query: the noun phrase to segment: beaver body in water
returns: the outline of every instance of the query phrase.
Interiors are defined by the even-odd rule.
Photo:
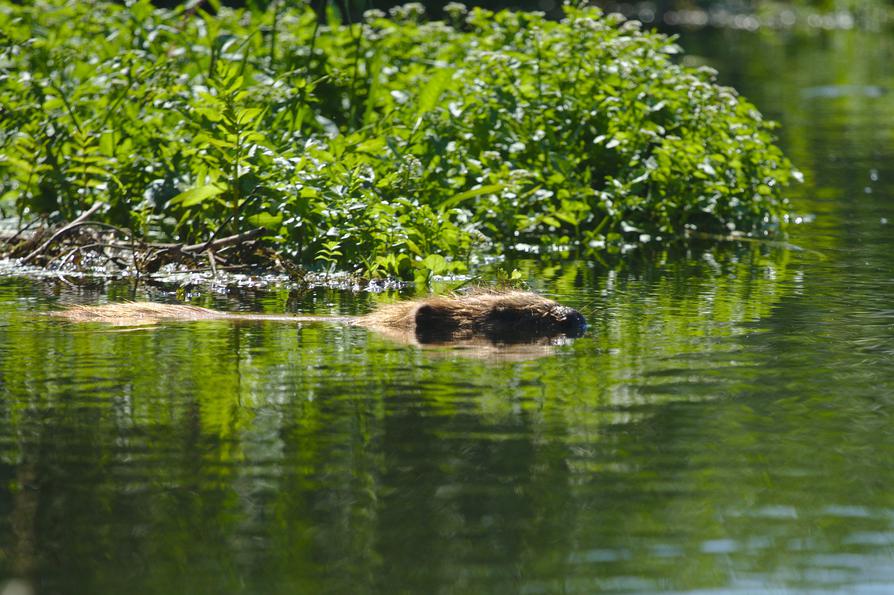
[[[424,344],[484,339],[494,343],[516,343],[563,336],[578,338],[586,328],[586,321],[578,311],[530,292],[510,291],[506,292],[482,292],[454,297],[435,297],[383,305],[367,315],[356,317],[296,316],[223,312],[190,305],[130,302],[93,306],[75,306],[56,314],[70,320],[80,322],[103,322],[126,325],[153,323],[163,321],[208,320],[250,320],[296,322],[332,322],[364,327],[397,337],[402,335]]]

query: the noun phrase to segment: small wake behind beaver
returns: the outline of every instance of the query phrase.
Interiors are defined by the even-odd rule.
[[[551,344],[554,339],[580,337],[586,328],[586,321],[578,311],[530,292],[512,291],[508,292],[481,292],[452,297],[435,297],[383,305],[367,315],[355,317],[296,316],[241,313],[230,313],[189,305],[148,302],[130,302],[93,306],[73,306],[54,315],[76,322],[100,322],[118,325],[144,325],[168,321],[216,320],[333,323],[363,327],[400,341],[424,345],[465,343],[501,345],[530,343]]]

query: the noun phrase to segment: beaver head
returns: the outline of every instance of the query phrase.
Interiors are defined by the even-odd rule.
[[[403,328],[414,333],[418,343],[442,343],[481,337],[495,343],[518,343],[559,336],[580,337],[586,328],[586,321],[578,311],[530,292],[511,291],[507,292],[482,292],[456,297],[437,297],[383,307],[365,318],[365,326],[377,327]]]

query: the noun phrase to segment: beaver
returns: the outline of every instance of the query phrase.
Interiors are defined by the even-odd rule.
[[[579,311],[533,293],[522,291],[482,291],[458,296],[433,297],[383,305],[367,315],[355,317],[299,316],[224,312],[191,305],[144,302],[130,302],[93,306],[74,306],[54,314],[75,322],[104,322],[121,325],[148,324],[164,321],[210,320],[250,320],[296,322],[332,322],[362,327],[382,332],[392,337],[410,339],[421,344],[431,344],[484,339],[492,343],[520,343],[565,336],[573,338],[581,336],[586,328],[586,321]]]

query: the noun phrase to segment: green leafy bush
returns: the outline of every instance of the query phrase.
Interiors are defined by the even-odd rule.
[[[129,227],[145,238],[199,242],[213,234],[263,225],[282,253],[298,262],[410,277],[415,271],[460,271],[473,253],[505,251],[523,245],[601,250],[626,237],[680,235],[687,227],[704,231],[760,231],[784,215],[783,189],[795,173],[773,142],[772,125],[732,90],[714,84],[712,72],[681,67],[672,59],[679,50],[670,39],[593,8],[567,8],[560,23],[535,13],[470,11],[452,4],[449,22],[425,22],[417,4],[395,9],[390,19],[372,10],[362,25],[321,24],[311,10],[276,6],[261,14],[223,9],[213,16],[198,9],[157,10],[147,1],[119,4],[51,0],[21,6],[0,2],[0,118],[0,195],[24,217],[51,215],[69,219],[96,201],[108,202],[107,221]]]

